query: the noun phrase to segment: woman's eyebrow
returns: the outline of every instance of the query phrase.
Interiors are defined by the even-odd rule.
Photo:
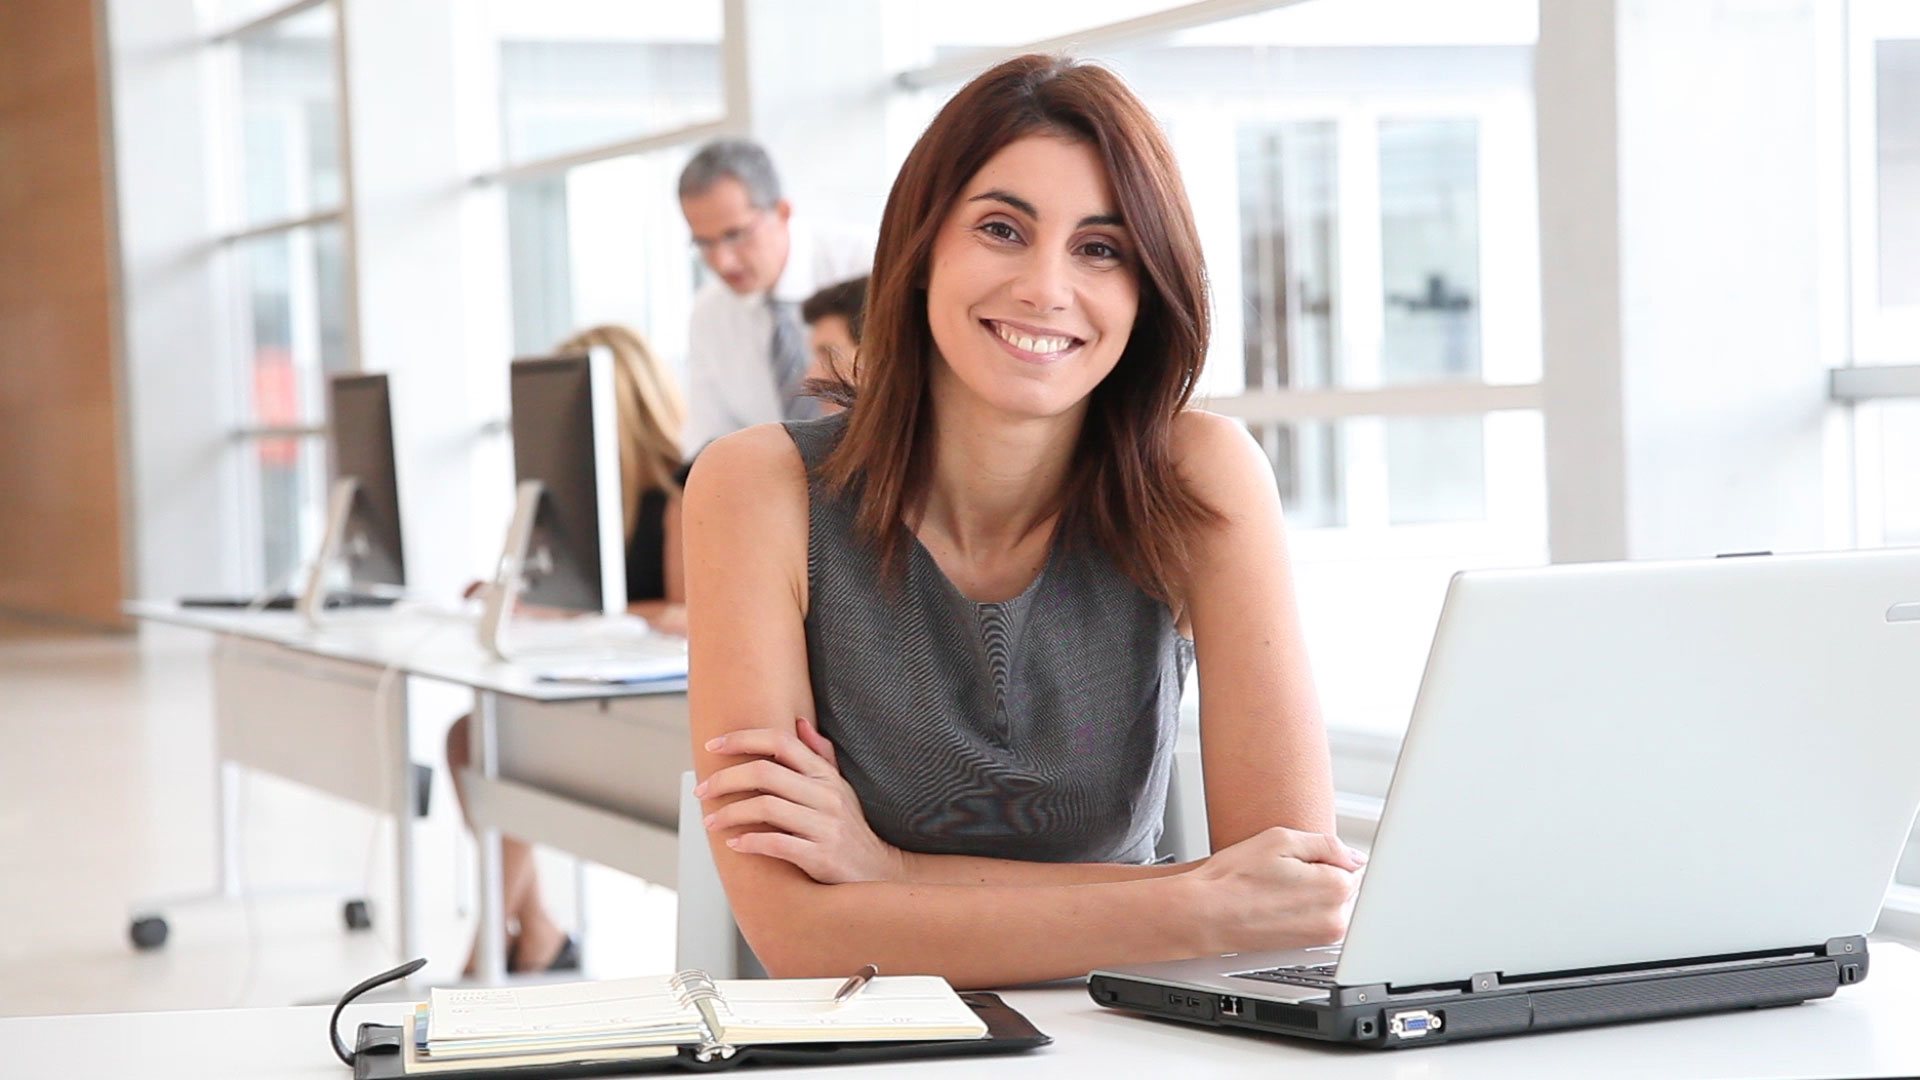
[[[993,189],[970,197],[967,202],[986,201],[995,201],[1003,203],[1019,211],[1023,214],[1037,221],[1042,217],[1037,208],[1030,202],[1016,195],[1001,189]],[[1118,214],[1099,214],[1082,217],[1076,227],[1103,226],[1123,227],[1124,221]]]

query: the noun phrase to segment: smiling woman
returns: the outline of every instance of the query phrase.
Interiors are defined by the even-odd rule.
[[[857,958],[892,972],[937,972],[962,985],[994,985],[1080,975],[1097,965],[1333,941],[1342,934],[1359,858],[1334,839],[1328,754],[1301,641],[1273,477],[1263,452],[1230,421],[1186,408],[1208,341],[1205,276],[1189,208],[1163,137],[1139,101],[1108,71],[1058,58],[1028,55],[984,73],[948,103],[909,156],[890,196],[874,265],[858,382],[844,415],[751,429],[714,443],[687,485],[692,726],[717,864],[743,932],[774,974],[833,974]],[[1184,866],[1154,864],[1183,683],[1197,652],[1203,683],[1202,742],[1212,857]]]

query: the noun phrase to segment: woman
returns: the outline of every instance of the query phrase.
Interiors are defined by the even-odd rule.
[[[831,976],[868,961],[889,972],[936,972],[965,987],[1081,976],[1093,966],[1328,942],[1341,936],[1360,858],[1335,840],[1329,758],[1297,620],[1275,482],[1261,449],[1230,420],[1185,408],[1207,347],[1208,311],[1200,246],[1173,157],[1149,113],[1110,72],[1058,58],[1028,55],[987,71],[950,100],[907,158],[889,198],[873,268],[855,403],[841,417],[744,430],[703,453],[686,493],[694,749],[717,865],[743,933],[772,974]],[[1213,856],[1191,865],[1154,865],[1183,679],[1194,651],[1201,668],[1202,749]]]
[[[612,353],[622,486],[622,504],[627,542],[626,577],[630,612],[643,616],[657,628],[675,634],[685,633],[685,598],[682,565],[679,436],[686,412],[675,383],[645,341],[626,326],[608,325],[584,330],[558,345],[556,353],[578,353],[600,345]],[[504,914],[509,933],[508,969],[516,973],[578,968],[576,945],[547,913],[541,900],[531,845],[517,838],[502,836]],[[461,775],[469,760],[468,717],[462,717],[449,730],[446,753],[457,796],[465,806]],[[477,942],[465,968],[470,975],[477,967]]]

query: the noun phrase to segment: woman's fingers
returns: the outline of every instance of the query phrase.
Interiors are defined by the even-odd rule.
[[[746,854],[763,855],[781,859],[794,864],[818,880],[819,876],[812,866],[816,845],[810,841],[782,832],[767,831],[746,833],[728,839],[726,843],[731,849]]]
[[[716,754],[768,757],[793,770],[808,775],[821,775],[834,771],[829,763],[811,749],[795,735],[769,728],[746,728],[717,737],[705,743],[705,749]]]
[[[1332,865],[1348,871],[1359,870],[1366,862],[1366,857],[1331,835],[1305,832],[1278,827],[1266,830],[1280,854],[1305,862]]]
[[[796,732],[801,741],[818,756],[837,769],[837,757],[832,743],[820,732],[816,722],[809,718],[800,717],[796,719]]]
[[[819,840],[826,835],[828,822],[825,816],[814,810],[778,796],[762,795],[734,802],[706,816],[704,823],[708,830],[717,831],[745,827],[770,827],[808,839]]]
[[[801,774],[774,760],[755,760],[718,770],[695,788],[696,797],[707,800],[745,793],[761,793],[773,795],[818,810],[826,809],[831,803],[831,793],[817,781]]]

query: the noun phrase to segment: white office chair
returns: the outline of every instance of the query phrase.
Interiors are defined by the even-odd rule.
[[[681,969],[700,968],[716,979],[761,977],[767,974],[738,930],[708,845],[701,804],[692,794],[696,776],[690,771],[682,775],[679,817],[679,853],[676,966]],[[1183,862],[1203,857],[1210,852],[1199,751],[1193,741],[1183,739],[1175,754],[1159,851],[1161,857]]]

